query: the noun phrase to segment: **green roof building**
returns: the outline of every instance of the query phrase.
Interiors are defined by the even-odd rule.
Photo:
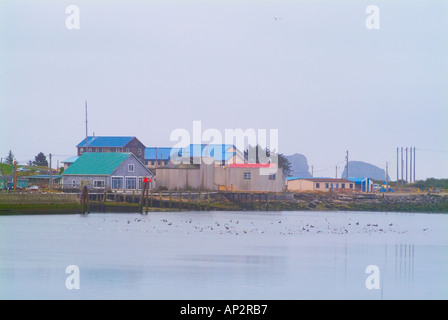
[[[118,190],[140,190],[143,186],[143,180],[146,176],[149,180],[153,173],[132,153],[84,153],[65,170],[62,176],[63,189],[66,191],[71,190],[77,190],[84,186],[88,186],[90,189],[100,191],[105,189]]]

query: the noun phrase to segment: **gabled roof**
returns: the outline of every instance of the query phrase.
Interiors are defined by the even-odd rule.
[[[126,160],[132,156],[136,157],[131,153],[92,153],[88,152],[84,154],[69,167],[63,172],[63,175],[110,175]]]
[[[88,139],[88,144],[89,148],[92,147],[122,147],[126,146],[129,142],[133,140],[135,137],[130,137],[108,136],[89,136]],[[86,147],[86,142],[87,138],[77,145],[77,147]]]

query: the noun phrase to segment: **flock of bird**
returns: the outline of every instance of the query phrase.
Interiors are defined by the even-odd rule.
[[[138,229],[144,232],[156,232],[160,233],[173,232],[183,232],[187,234],[198,233],[211,233],[236,235],[257,234],[276,234],[285,235],[308,234],[353,234],[368,233],[366,234],[391,232],[398,233],[405,233],[408,231],[399,228],[391,222],[381,223],[362,223],[358,221],[351,222],[351,218],[344,222],[339,221],[335,222],[331,222],[327,217],[319,221],[309,222],[301,220],[297,221],[291,221],[291,219],[247,219],[247,216],[242,219],[208,219],[176,216],[172,217],[159,215],[149,215],[136,218],[111,218],[103,217],[103,221],[110,221],[116,223],[121,231],[129,231]]]

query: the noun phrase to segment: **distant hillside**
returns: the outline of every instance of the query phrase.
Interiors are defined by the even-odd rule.
[[[12,173],[12,166],[4,163],[0,163],[0,175],[11,175]]]
[[[365,162],[359,161],[349,161],[349,177],[367,177],[376,180],[385,180],[385,170],[371,164]],[[342,178],[346,178],[346,170],[344,166],[344,170],[341,176]],[[390,177],[387,178],[390,180]]]
[[[311,173],[309,171],[309,167],[307,162],[307,158],[303,155],[298,153],[288,156],[284,156],[287,158],[291,165],[291,176],[298,177],[311,177]]]

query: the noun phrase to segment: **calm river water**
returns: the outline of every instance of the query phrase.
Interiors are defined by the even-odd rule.
[[[448,214],[328,212],[166,212],[146,215],[134,214],[47,215],[25,216],[0,216],[0,299],[288,299],[448,299]],[[79,275],[79,289],[69,290],[66,285],[67,278]],[[66,273],[66,268],[72,265],[79,267],[79,273]],[[376,266],[375,270],[366,272],[367,266]]]

